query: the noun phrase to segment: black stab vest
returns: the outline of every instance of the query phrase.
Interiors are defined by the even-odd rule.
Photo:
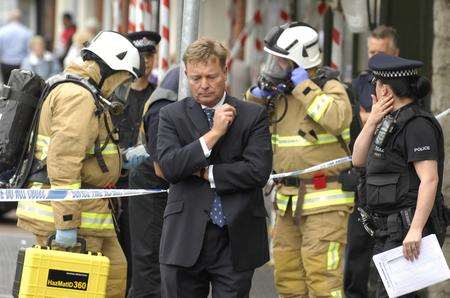
[[[422,117],[428,120],[436,130],[438,137],[438,169],[439,181],[436,193],[436,203],[442,199],[441,190],[442,186],[444,159],[444,144],[443,133],[440,124],[432,114],[421,109],[415,104],[411,104],[401,108],[397,115],[395,126],[383,148],[377,147],[373,141],[369,151],[366,167],[366,203],[370,210],[377,213],[384,214],[391,214],[399,211],[405,208],[416,206],[417,198],[417,189],[411,189],[410,178],[413,170],[412,166],[408,163],[405,150],[400,150],[394,147],[395,141],[399,135],[410,121],[418,117]],[[378,130],[375,135],[374,140],[379,132]]]

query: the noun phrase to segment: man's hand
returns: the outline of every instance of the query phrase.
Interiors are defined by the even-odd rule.
[[[228,128],[234,120],[234,119],[236,115],[236,109],[232,106],[228,104],[225,104],[215,109],[214,118],[214,122],[213,126],[211,130],[215,132],[219,135],[222,136],[227,132]]]
[[[207,147],[211,150],[218,140],[227,132],[228,128],[233,122],[236,115],[236,109],[232,106],[228,104],[224,104],[224,105],[216,109],[215,110],[213,122],[214,122],[213,126],[210,131],[203,136]]]

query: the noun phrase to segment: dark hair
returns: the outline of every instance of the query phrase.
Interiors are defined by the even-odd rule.
[[[383,25],[381,25],[377,27],[372,31],[370,36],[377,39],[383,39],[388,38],[392,40],[392,45],[395,49],[399,49],[398,42],[398,36],[397,32],[395,28]]]
[[[73,19],[71,14],[66,12],[66,13],[63,14],[63,19],[66,19],[72,21]]]
[[[407,97],[416,100],[420,99],[428,95],[431,89],[431,84],[429,80],[425,77],[421,76],[413,76],[411,77],[392,78],[390,79],[382,78],[380,79],[383,84],[389,85],[392,89],[395,95],[399,97]]]

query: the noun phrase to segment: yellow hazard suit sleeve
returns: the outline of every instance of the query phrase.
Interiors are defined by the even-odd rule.
[[[93,147],[98,133],[98,118],[94,115],[95,107],[94,101],[90,92],[83,88],[72,83],[65,83],[55,88],[50,94],[47,100],[51,100],[50,104],[52,112],[50,130],[50,141],[48,150],[47,165],[48,174],[52,189],[77,189],[81,187],[81,177],[82,161],[84,160],[89,149]],[[80,226],[81,222],[81,209],[79,201],[51,202],[54,210],[54,220],[56,229],[72,229]]]
[[[344,87],[339,81],[333,80],[327,81],[322,89],[311,80],[306,80],[295,87],[292,93],[295,98],[301,101],[306,110],[306,114],[314,121],[320,125],[331,134],[336,135],[341,135],[345,129],[349,127],[352,117],[351,105],[348,96]]]

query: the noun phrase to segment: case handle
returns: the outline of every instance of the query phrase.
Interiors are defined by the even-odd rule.
[[[86,253],[86,240],[84,238],[78,237],[77,238],[77,243],[80,243],[81,245],[81,253]],[[49,236],[47,242],[47,246],[51,248],[53,240],[55,240],[56,235],[54,234],[53,234]],[[72,247],[68,247],[67,246],[66,251],[70,251],[68,250]]]

